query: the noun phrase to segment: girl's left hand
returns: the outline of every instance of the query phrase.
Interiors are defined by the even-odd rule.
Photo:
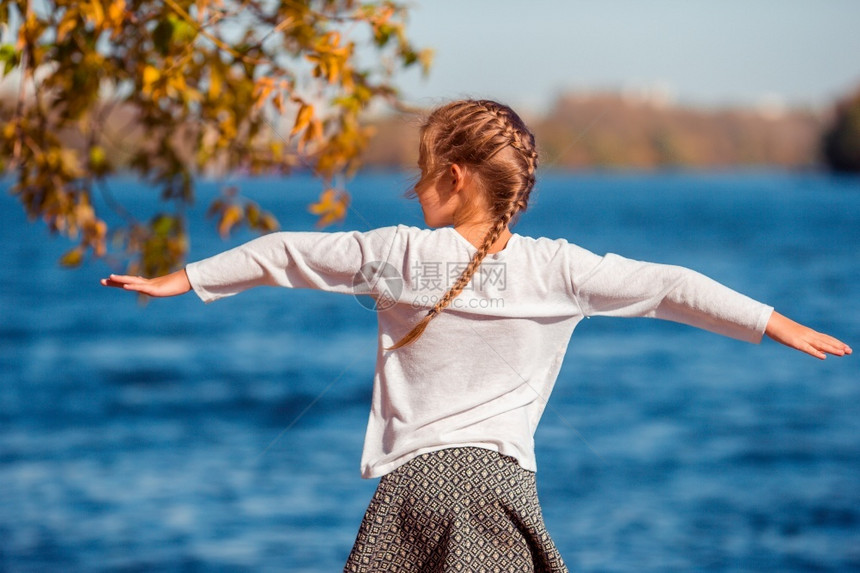
[[[105,286],[138,292],[155,297],[165,297],[183,294],[192,289],[185,270],[182,269],[173,273],[159,277],[149,279],[137,276],[111,274],[108,279],[102,279],[100,283]]]
[[[842,356],[851,354],[852,350],[848,345],[833,337],[816,331],[792,320],[774,311],[767,325],[765,333],[771,338],[785,345],[807,353],[820,359],[825,359],[827,354]]]

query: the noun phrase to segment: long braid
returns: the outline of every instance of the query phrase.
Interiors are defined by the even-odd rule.
[[[531,191],[534,185],[537,160],[533,136],[522,121],[511,109],[495,102],[466,100],[446,105],[432,114],[422,129],[422,150],[431,154],[432,167],[436,169],[455,163],[471,164],[489,191],[489,198],[496,214],[495,220],[468,264],[454,283],[420,321],[399,341],[387,350],[393,350],[410,344],[422,335],[430,321],[443,311],[463,290],[471,280],[494,243],[517,215],[526,209]],[[504,149],[513,149],[514,160],[497,158]],[[435,134],[435,141],[425,141],[428,133]],[[509,183],[511,178],[516,179],[515,190]]]

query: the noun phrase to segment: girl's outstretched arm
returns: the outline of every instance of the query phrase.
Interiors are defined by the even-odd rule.
[[[774,311],[768,322],[765,333],[774,340],[787,346],[807,353],[820,359],[825,359],[827,354],[842,356],[853,353],[848,345],[833,337],[816,331],[798,323]]]
[[[192,290],[185,270],[181,269],[170,274],[159,277],[149,279],[137,276],[121,275],[112,274],[107,278],[100,281],[103,286],[113,287],[138,292],[155,297],[164,297],[180,295]]]

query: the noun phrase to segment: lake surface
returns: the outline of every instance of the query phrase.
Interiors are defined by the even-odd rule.
[[[368,414],[375,353],[376,316],[349,295],[261,288],[206,306],[192,295],[140,304],[132,295],[98,286],[100,276],[124,269],[120,261],[90,263],[77,270],[60,269],[56,259],[72,245],[49,235],[42,224],[28,225],[6,183],[0,203],[0,571],[341,571],[377,481],[359,478],[359,459]],[[594,318],[578,326],[537,437],[538,484],[547,526],[572,571],[604,572],[681,571],[860,571],[860,356],[819,361],[768,341],[755,346],[672,323],[651,320]],[[756,171],[735,173],[545,173],[516,233],[566,238],[592,251],[689,266],[860,349],[860,179]],[[363,173],[349,185],[355,200],[347,222],[332,230],[422,223],[419,205],[401,198],[411,174]],[[315,218],[305,210],[321,188],[315,180],[300,175],[290,179],[230,180],[273,211],[287,230],[312,230]],[[201,183],[201,200],[192,210],[191,260],[206,257],[252,237],[243,232],[223,242],[202,215],[217,185]],[[158,193],[133,180],[115,179],[110,185],[119,200],[147,211]]]

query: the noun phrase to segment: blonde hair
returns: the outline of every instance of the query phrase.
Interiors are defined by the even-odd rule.
[[[530,194],[534,186],[538,161],[534,137],[520,117],[508,106],[490,100],[461,100],[444,105],[436,109],[427,117],[420,130],[420,156],[421,178],[416,187],[427,181],[436,180],[454,164],[468,170],[477,182],[477,189],[488,206],[493,223],[484,239],[457,280],[419,322],[399,341],[387,350],[400,348],[417,340],[432,319],[442,312],[470,281],[490,249],[507,226],[526,210]],[[455,217],[455,224],[473,214],[480,202],[474,201]]]

